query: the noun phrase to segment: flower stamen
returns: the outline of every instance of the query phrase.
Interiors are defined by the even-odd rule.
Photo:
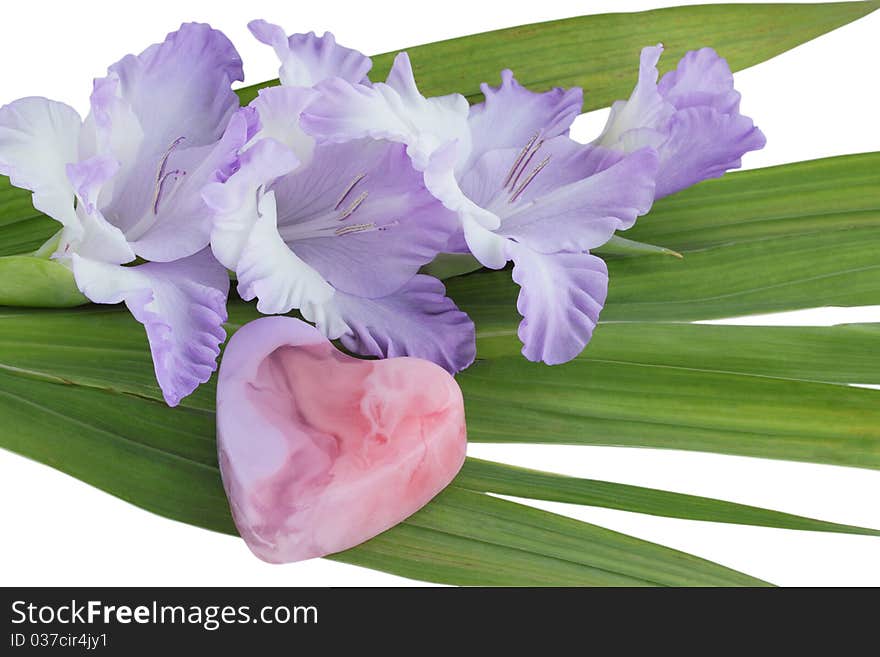
[[[356,176],[348,186],[343,193],[336,204],[333,209],[338,210],[339,208],[354,188],[366,175],[366,173],[363,173]]]
[[[507,174],[504,181],[502,188],[506,188],[511,181],[519,166],[538,138],[539,134],[535,133],[520,152]]]
[[[364,190],[342,214],[338,219],[339,221],[343,221],[353,214],[368,196],[369,192]]]
[[[339,228],[334,231],[336,236],[340,236],[368,231],[375,229],[376,227],[375,223],[362,223],[360,224],[355,224],[342,227]]]
[[[510,203],[514,203],[526,188],[549,162],[552,156],[547,156],[527,177],[510,197],[508,201]]]
[[[521,175],[525,172],[533,158],[538,153],[544,142],[544,139],[535,144],[528,156],[524,161],[519,171],[510,183],[509,188],[511,192],[515,189]]]
[[[186,175],[187,171],[180,169],[176,169],[165,173],[158,182],[155,193],[153,206],[152,210],[154,215],[158,213],[158,207],[167,180],[172,177],[175,182],[180,178]]]
[[[154,187],[154,193],[152,206],[152,210],[154,215],[158,213],[158,206],[161,196],[163,184],[169,174],[166,171],[167,162],[170,156],[180,143],[186,139],[184,136],[180,136],[171,143],[160,159],[155,178]],[[181,172],[180,169],[169,173],[178,173],[185,176],[185,172]]]

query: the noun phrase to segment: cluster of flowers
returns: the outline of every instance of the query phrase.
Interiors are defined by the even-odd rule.
[[[256,20],[249,27],[257,39],[273,47],[281,61],[279,86],[265,89],[243,109],[230,84],[243,79],[241,58],[226,36],[204,24],[186,24],[137,56],[126,56],[94,82],[90,112],[84,121],[70,106],[43,98],[22,98],[0,109],[0,170],[14,185],[32,190],[34,207],[61,223],[53,257],[71,268],[79,290],[95,303],[124,303],[147,331],[159,386],[172,407],[212,375],[224,336],[230,269],[234,272],[239,294],[267,315],[298,311],[325,335],[359,354],[386,357],[410,355],[428,359],[455,373],[475,359],[475,326],[446,295],[443,283],[418,271],[441,253],[470,253],[485,267],[498,269],[513,261],[512,277],[521,289],[517,307],[523,319],[518,331],[526,359],[554,364],[573,359],[588,343],[607,294],[608,278],[605,262],[589,253],[649,210],[654,200],[738,166],[743,153],[764,146],[764,136],[740,110],[728,64],[709,48],[691,52],[657,82],[661,45],[643,49],[638,82],[629,100],[616,102],[603,133],[587,146],[570,139],[567,131],[583,105],[581,88],[532,93],[503,70],[499,87],[482,86],[486,101],[471,107],[461,94],[425,98],[417,87],[407,54],[398,55],[385,83],[369,81],[370,58],[336,44],[332,35],[286,34],[280,27]]]

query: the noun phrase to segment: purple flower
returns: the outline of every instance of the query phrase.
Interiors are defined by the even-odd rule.
[[[210,214],[201,197],[201,187],[226,175],[234,164],[236,153],[248,137],[245,117],[233,116],[239,104],[230,83],[243,78],[240,58],[226,36],[204,24],[186,24],[137,56],[129,55],[110,67],[107,77],[95,81],[90,113],[83,122],[70,106],[42,98],[24,98],[0,109],[0,173],[8,174],[15,185],[34,191],[34,206],[62,224],[54,257],[72,268],[79,289],[94,303],[126,303],[134,316],[146,327],[158,380],[167,404],[173,406],[211,376],[223,337],[228,276],[209,252]],[[121,266],[138,258],[153,262],[125,268]]]
[[[336,143],[316,141],[301,129],[298,117],[319,95],[306,84],[337,72],[359,82],[370,65],[351,52],[336,45],[331,35],[283,36],[281,29],[256,21],[250,27],[260,39],[274,44],[289,78],[305,83],[264,89],[244,113],[256,132],[241,152],[237,171],[227,181],[206,186],[204,197],[215,213],[211,244],[216,257],[237,274],[239,295],[248,300],[256,298],[259,311],[274,314],[297,310],[331,339],[338,339],[355,353],[385,357],[408,355],[429,359],[454,372],[469,366],[475,356],[474,324],[447,298],[442,283],[417,271],[444,249],[458,225],[456,215],[443,207],[426,188],[421,173],[413,167],[405,146],[386,139],[357,138]]]
[[[424,98],[417,90],[408,59],[404,53],[397,58],[386,83],[366,87],[332,79],[316,86],[320,94],[305,110],[302,122],[307,132],[334,141],[367,137],[403,142],[417,169],[422,170],[427,188],[459,217],[460,228],[446,250],[471,252],[484,266],[497,269],[514,260],[513,279],[522,287],[517,306],[523,318],[518,331],[526,358],[556,364],[574,358],[589,341],[607,293],[607,269],[602,261],[587,251],[603,244],[619,229],[627,228],[651,207],[658,156],[649,148],[627,155],[602,148],[581,145],[568,138],[568,129],[582,106],[581,91],[556,89],[539,95],[520,86],[509,71],[504,71],[500,88],[483,87],[485,102],[468,109],[462,97]]]
[[[710,48],[688,52],[680,61],[676,69],[664,75],[658,83],[657,63],[663,51],[662,45],[642,49],[638,82],[629,100],[614,102],[608,122],[595,144],[626,152],[649,146],[659,151],[660,161],[657,182],[656,197],[661,198],[709,178],[719,177],[728,170],[741,166],[741,158],[746,152],[762,148],[765,144],[765,137],[749,118],[739,113],[740,94],[734,89],[732,74],[726,61]]]

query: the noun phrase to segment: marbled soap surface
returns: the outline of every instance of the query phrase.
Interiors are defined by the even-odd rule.
[[[350,548],[397,524],[427,503],[453,479],[463,463],[467,441],[461,392],[451,375],[432,363],[409,357],[367,362],[344,355],[309,326],[293,318],[265,318],[253,323],[274,322],[273,327],[241,328],[226,349],[218,389],[218,443],[223,478],[237,527],[254,554],[270,562],[290,562],[324,555]],[[250,344],[249,335],[260,342],[257,348]]]

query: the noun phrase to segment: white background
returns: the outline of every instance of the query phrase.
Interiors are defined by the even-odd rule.
[[[42,95],[68,102],[85,114],[92,78],[103,75],[107,65],[160,39],[183,21],[204,20],[225,31],[243,54],[248,84],[276,77],[277,62],[271,50],[255,41],[244,28],[251,18],[264,17],[292,31],[332,30],[340,42],[370,54],[496,28],[587,13],[642,10],[662,6],[660,2],[483,2],[451,0],[440,2],[272,2],[266,1],[78,2],[29,0],[6,5],[0,29],[0,104],[25,95]],[[0,545],[0,585],[404,585],[416,582],[360,568],[321,560],[271,567],[253,557],[241,541],[154,516],[49,468],[0,449],[0,511],[3,529]],[[722,498],[846,523],[880,527],[880,472],[671,451],[588,447],[471,445],[470,454],[546,470]],[[736,75],[744,112],[754,117],[769,139],[766,150],[746,156],[746,168],[846,153],[880,150],[876,43],[880,34],[880,12]],[[682,549],[783,585],[880,585],[880,539],[676,520],[561,504],[535,503],[541,507]],[[820,310],[753,322],[819,324],[880,320],[880,307],[852,310]],[[579,118],[574,136],[588,141],[604,122],[604,111]]]

